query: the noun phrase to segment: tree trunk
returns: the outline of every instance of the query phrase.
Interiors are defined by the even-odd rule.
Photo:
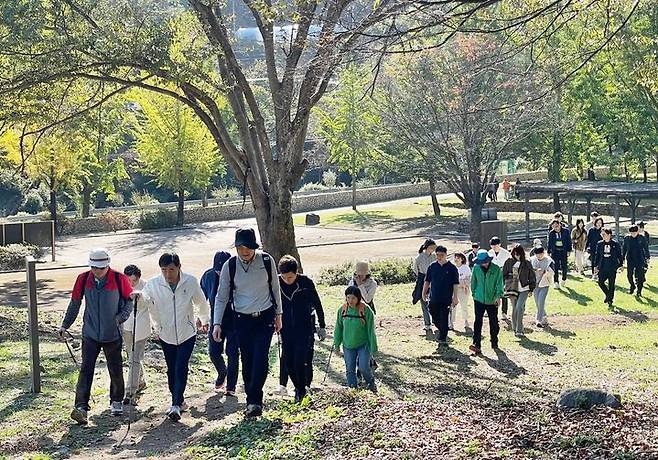
[[[352,208],[355,212],[357,210],[356,197],[357,190],[356,175],[352,174]]]
[[[177,226],[183,226],[184,224],[184,198],[185,200],[184,190],[180,189],[178,192],[178,196],[177,217]]]
[[[204,208],[208,207],[208,188],[206,188],[205,190],[204,188],[202,199],[202,207]]]
[[[561,203],[559,195],[559,193],[555,192],[553,194],[553,206],[554,212],[562,211],[561,210]]]
[[[481,227],[482,215],[483,203],[479,200],[475,200],[477,201],[472,202],[470,208],[471,216],[469,230],[469,234],[472,242],[480,242],[481,236]]]
[[[82,204],[81,217],[85,218],[90,216],[91,196],[91,189],[90,184],[85,182],[82,191]]]
[[[643,177],[643,183],[647,183],[648,181],[648,168],[646,163],[643,163],[642,167]]]
[[[429,181],[429,186],[432,203],[434,213],[435,217],[440,217],[440,207],[437,199],[436,192],[436,186],[434,178],[430,178]]]
[[[60,233],[58,226],[57,211],[57,201],[55,189],[51,188],[50,193],[50,208],[51,220],[53,220],[55,229],[58,234]]]

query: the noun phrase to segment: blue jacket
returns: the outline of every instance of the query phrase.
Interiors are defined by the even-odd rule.
[[[217,272],[221,271],[223,265],[231,256],[228,252],[222,251],[217,251],[214,257],[213,268],[206,270],[200,280],[200,285],[203,292],[210,305],[211,317],[213,318],[215,298],[219,287],[219,276]]]
[[[564,252],[564,253],[572,251],[572,243],[570,233],[568,229],[564,227],[562,227],[559,233],[551,230],[548,235],[548,241],[547,248],[548,252],[551,256],[557,252]],[[562,244],[561,246],[557,244],[560,240]],[[557,238],[559,234],[560,238]]]

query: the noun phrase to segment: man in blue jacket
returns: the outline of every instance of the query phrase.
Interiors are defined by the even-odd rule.
[[[102,348],[104,352],[110,377],[110,400],[111,414],[117,416],[123,414],[124,387],[122,353],[122,325],[129,317],[134,303],[130,299],[132,288],[127,276],[110,268],[110,255],[106,249],[98,248],[90,252],[88,264],[91,270],[82,273],[77,277],[66,313],[59,332],[62,337],[75,321],[79,313],[83,297],[85,301],[82,330],[82,359],[76,387],[75,406],[70,417],[80,425],[86,425],[88,421],[89,402],[96,361]]]
[[[555,265],[554,282],[556,288],[563,287],[567,278],[567,261],[569,253],[572,251],[572,243],[569,229],[562,225],[560,221],[556,219],[551,223],[551,229],[548,234],[548,243],[547,247],[549,255],[553,260]],[[562,281],[559,280],[559,271],[562,270]]]
[[[235,335],[230,326],[233,323],[227,319],[224,324],[222,341],[218,342],[214,341],[212,337],[212,327],[209,333],[209,339],[208,350],[209,356],[217,372],[217,377],[215,383],[215,391],[219,393],[226,393],[227,396],[235,396],[239,367],[239,356],[237,342]],[[216,296],[219,286],[219,276],[223,266],[231,257],[230,253],[223,251],[217,251],[214,256],[213,267],[205,272],[200,280],[200,284],[206,298],[210,305],[210,317],[213,318],[214,314],[214,305]],[[224,362],[223,354],[226,350],[228,365]],[[233,311],[227,310],[224,315],[231,315]]]

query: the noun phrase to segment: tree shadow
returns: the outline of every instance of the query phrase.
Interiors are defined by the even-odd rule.
[[[532,340],[526,337],[522,337],[519,343],[520,346],[529,350],[536,351],[542,354],[551,356],[555,354],[559,349],[555,346],[550,344],[546,344],[541,342]]]
[[[658,308],[658,302],[652,299],[645,297],[636,297],[638,303],[649,306],[649,307],[654,308]]]
[[[27,282],[11,279],[0,283],[0,305],[3,305],[15,308],[27,308]],[[69,290],[55,289],[55,280],[48,278],[37,278],[37,300],[38,304],[48,304],[62,301],[67,299],[70,294]]]
[[[612,311],[615,313],[625,317],[633,321],[641,323],[647,322],[650,319],[647,315],[639,311],[632,311],[628,310],[618,307],[613,307]]]

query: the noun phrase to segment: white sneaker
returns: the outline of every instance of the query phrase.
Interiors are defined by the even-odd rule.
[[[171,420],[176,422],[180,420],[181,416],[180,410],[179,406],[174,405],[169,408],[166,413],[167,417]]]
[[[424,326],[424,330],[427,332],[432,332],[432,326]]]
[[[282,396],[289,396],[288,390],[286,386],[281,385],[280,384],[276,393]]]
[[[180,413],[185,412],[189,410],[189,406],[187,402],[185,401],[181,404],[180,409]]]
[[[113,401],[110,406],[111,414],[111,415],[115,416],[119,416],[123,415],[123,402],[119,401]]]
[[[560,284],[558,282],[554,282],[553,286],[555,289],[559,289],[560,288]]]

